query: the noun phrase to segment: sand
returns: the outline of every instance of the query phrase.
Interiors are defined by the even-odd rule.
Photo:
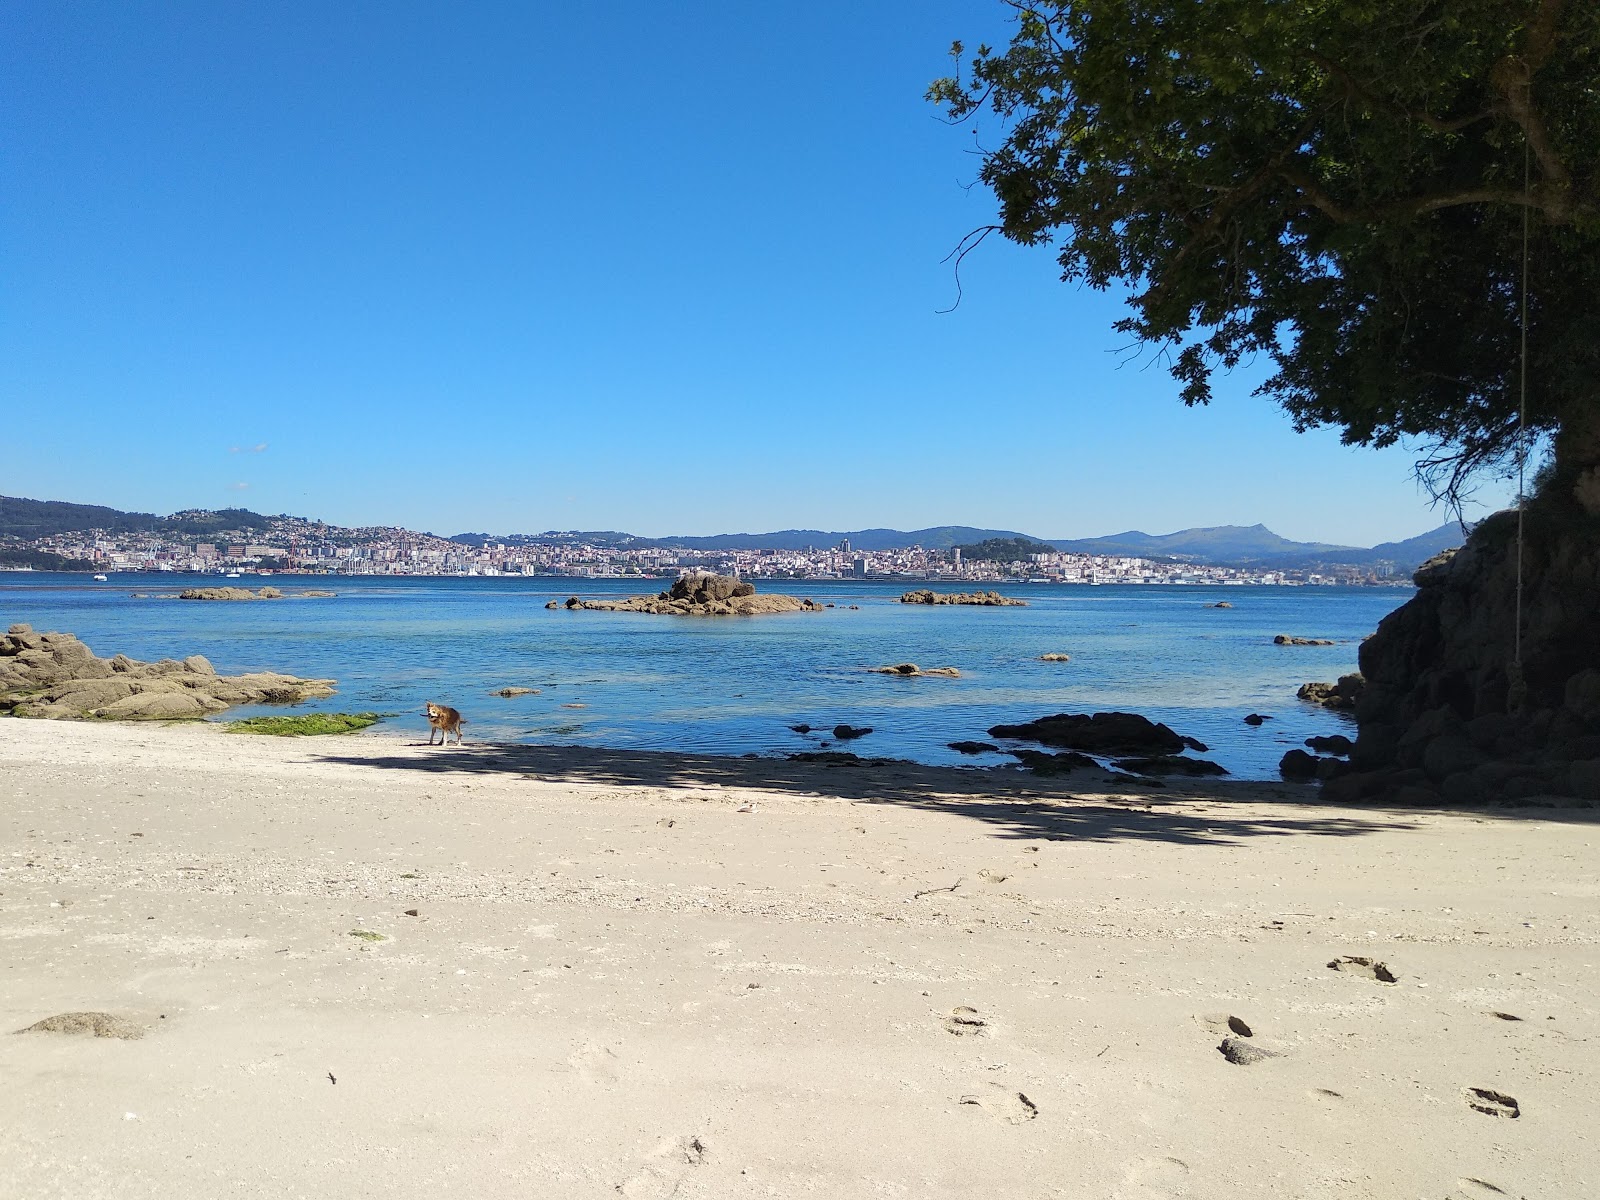
[[[390,737],[255,739],[203,728],[4,721],[0,738],[0,1197],[56,1197],[1574,1197],[1600,1194],[1600,896],[1594,812],[1528,809],[1452,814],[1321,807],[1305,789],[1186,781],[1146,795],[1099,783],[914,768],[857,768],[568,750],[432,749]],[[72,1012],[143,1026],[143,1038],[15,1029]]]

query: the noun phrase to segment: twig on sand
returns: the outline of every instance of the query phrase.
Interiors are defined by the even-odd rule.
[[[912,899],[918,899],[931,894],[947,892],[953,893],[964,881],[964,879],[958,879],[955,883],[946,887],[938,887],[928,889],[914,893]]]

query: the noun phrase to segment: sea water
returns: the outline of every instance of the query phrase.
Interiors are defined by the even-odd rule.
[[[1241,779],[1274,778],[1281,754],[1315,734],[1355,733],[1347,717],[1296,700],[1298,685],[1355,671],[1359,642],[1413,593],[1407,588],[1004,585],[1029,607],[926,606],[899,604],[900,593],[927,583],[831,580],[760,583],[761,591],[787,592],[836,606],[816,613],[706,618],[545,609],[548,600],[658,592],[667,580],[409,577],[257,577],[239,584],[335,590],[336,597],[228,603],[173,599],[180,588],[220,579],[117,573],[106,584],[55,573],[0,574],[0,629],[13,622],[75,633],[103,657],[119,652],[144,660],[202,654],[223,674],[265,669],[338,680],[338,695],[302,709],[396,713],[378,731],[424,736],[423,702],[436,701],[463,711],[468,739],[763,756],[821,748],[836,724],[872,727],[872,734],[843,746],[858,753],[938,764],[1000,765],[1005,755],[964,756],[947,747],[954,740],[990,740],[988,728],[1059,712],[1134,711],[1208,744],[1210,757]],[[883,676],[869,669],[904,662],[959,669],[960,678]],[[1332,646],[1275,646],[1279,634],[1332,639]],[[508,686],[538,688],[537,694],[502,699],[495,691]],[[1253,728],[1242,719],[1254,711],[1273,718]],[[1040,661],[1047,652],[1070,655],[1065,664]]]

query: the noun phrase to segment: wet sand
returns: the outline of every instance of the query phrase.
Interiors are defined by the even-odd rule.
[[[390,738],[251,739],[218,730],[0,720],[0,1030],[20,1029],[63,1012],[100,1012],[144,1028],[138,1040],[43,1030],[0,1038],[0,1195],[35,1198],[264,1196],[1575,1197],[1600,1193],[1600,862],[1595,811],[1512,810],[1452,814],[1325,808],[1299,787],[1185,782],[1145,793],[1098,780],[908,767],[862,768],[598,751],[413,745]]]

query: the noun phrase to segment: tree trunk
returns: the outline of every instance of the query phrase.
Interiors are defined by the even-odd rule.
[[[1600,401],[1590,401],[1564,421],[1554,445],[1557,479],[1565,486],[1570,481],[1571,495],[1584,513],[1592,517],[1600,517]]]

